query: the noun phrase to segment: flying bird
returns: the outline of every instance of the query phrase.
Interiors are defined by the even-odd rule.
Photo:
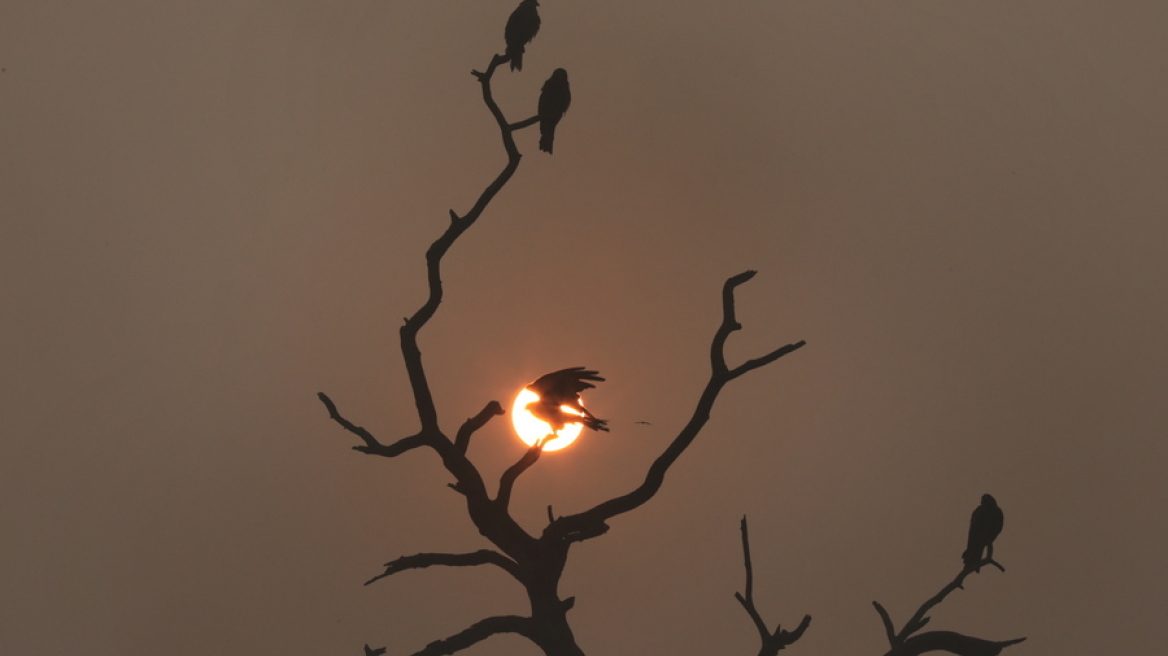
[[[985,551],[985,558],[992,559],[993,555],[993,542],[1002,530],[1004,522],[1004,514],[990,494],[983,494],[981,503],[972,513],[968,538],[967,547],[962,556],[966,570],[972,570],[980,572],[980,565]]]
[[[568,109],[571,102],[571,96],[566,69],[557,68],[543,85],[538,104],[538,113],[540,125],[540,150],[551,154],[553,149],[554,134],[557,125]]]
[[[596,387],[590,381],[601,382],[606,380],[599,376],[597,371],[587,370],[581,366],[545,374],[526,387],[539,396],[539,400],[530,402],[525,408],[534,416],[549,424],[557,434],[568,423],[579,423],[593,430],[600,431],[608,431],[606,420],[597,418],[581,404],[579,393],[587,389]],[[581,414],[563,411],[562,406],[566,406]]]
[[[522,0],[518,7],[513,11],[508,20],[505,28],[506,56],[510,58],[510,67],[512,71],[521,71],[525,46],[532,41],[540,29],[541,21],[537,11],[538,4],[537,0]]]

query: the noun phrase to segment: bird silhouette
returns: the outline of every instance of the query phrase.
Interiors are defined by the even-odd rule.
[[[967,547],[962,556],[966,570],[972,570],[980,572],[980,564],[983,560],[983,551],[986,559],[993,559],[993,543],[1002,530],[1004,523],[1004,515],[994,498],[989,494],[983,494],[981,503],[972,513],[968,538]]]
[[[508,20],[505,28],[506,56],[510,58],[510,67],[512,71],[521,71],[525,46],[532,41],[540,29],[541,21],[537,10],[538,4],[537,0],[522,0],[518,7],[513,11]]]
[[[538,104],[538,113],[540,124],[540,150],[551,154],[553,150],[554,134],[557,125],[570,106],[571,96],[566,69],[557,68],[543,85]]]
[[[533,415],[549,424],[556,433],[569,423],[578,423],[597,431],[608,431],[606,420],[597,418],[580,403],[579,392],[595,387],[590,381],[601,382],[606,380],[599,376],[597,371],[587,370],[583,366],[565,369],[544,375],[526,387],[539,396],[539,400],[530,402],[525,408]],[[566,406],[580,413],[576,414],[564,411],[562,406]]]

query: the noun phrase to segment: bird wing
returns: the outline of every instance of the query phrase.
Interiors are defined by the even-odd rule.
[[[982,503],[974,510],[971,518],[969,534],[967,545],[967,551],[980,553],[981,550],[992,543],[1002,530],[1004,522],[1004,516],[1000,508],[995,504]]]
[[[566,70],[561,68],[555,70],[551,76],[547,79],[542,87],[538,103],[538,113],[541,118],[549,118],[554,117],[557,121],[567,111],[571,101],[571,94]]]
[[[599,376],[597,371],[584,369],[583,365],[546,374],[527,386],[531,390],[537,393],[545,403],[573,403],[578,400],[579,393],[587,389],[595,387],[590,381],[600,382],[606,380]]]

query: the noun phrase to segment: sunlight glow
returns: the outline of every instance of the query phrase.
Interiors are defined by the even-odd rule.
[[[553,432],[549,424],[531,414],[525,407],[530,403],[539,399],[538,394],[527,388],[523,388],[516,398],[511,411],[512,422],[518,436],[529,446],[533,446],[537,441],[546,437]],[[578,423],[571,423],[565,425],[558,435],[548,440],[543,446],[543,451],[556,451],[568,446],[580,435],[584,425]],[[567,406],[560,406],[564,411],[572,414],[581,415],[578,411]]]

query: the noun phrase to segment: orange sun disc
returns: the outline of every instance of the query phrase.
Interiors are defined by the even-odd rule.
[[[559,431],[558,435],[553,434],[552,427],[546,422],[534,416],[527,408],[528,404],[540,398],[534,391],[524,387],[517,396],[511,411],[512,422],[516,432],[522,441],[529,446],[534,446],[539,440],[550,437],[543,445],[543,451],[556,451],[568,446],[579,436],[583,428],[582,423],[568,423]],[[567,406],[560,406],[564,412],[577,415],[582,415],[578,411]]]

